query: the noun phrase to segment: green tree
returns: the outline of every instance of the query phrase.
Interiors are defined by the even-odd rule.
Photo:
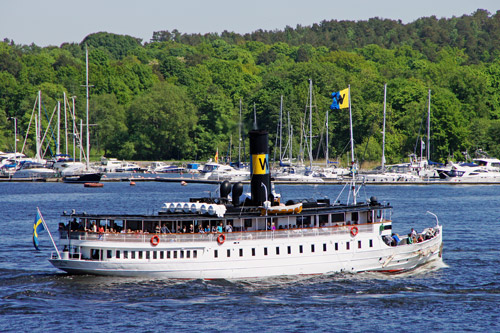
[[[129,142],[126,146],[130,147],[133,143],[135,153],[134,158],[140,160],[165,159],[179,159],[192,158],[197,153],[193,141],[193,131],[196,125],[196,109],[188,97],[185,89],[166,83],[157,83],[151,91],[137,97],[132,103],[128,111]]]

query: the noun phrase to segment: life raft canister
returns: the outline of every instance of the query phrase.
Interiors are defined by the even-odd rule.
[[[153,246],[157,246],[159,244],[160,240],[159,236],[157,235],[153,235],[155,236],[152,236],[150,241]]]
[[[219,245],[222,245],[225,241],[226,238],[224,234],[219,234],[217,238],[217,241]]]
[[[357,235],[359,230],[358,231],[358,227],[354,226],[353,226],[350,231],[350,232],[352,236],[356,236]]]

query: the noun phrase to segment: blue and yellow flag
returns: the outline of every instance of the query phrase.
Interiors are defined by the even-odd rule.
[[[37,208],[37,212],[34,223],[33,238],[33,244],[37,251],[39,248],[38,233],[44,230],[45,230],[40,211]]]
[[[349,88],[344,89],[338,92],[333,92],[331,95],[332,99],[332,103],[330,107],[330,109],[335,110],[347,108],[349,107]]]

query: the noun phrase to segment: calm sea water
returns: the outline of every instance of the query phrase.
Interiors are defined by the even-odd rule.
[[[50,228],[55,231],[59,222],[65,222],[60,216],[63,211],[129,213],[154,213],[167,201],[183,201],[192,196],[208,195],[216,189],[214,185],[191,184],[185,187],[172,183],[139,183],[135,186],[124,183],[105,183],[104,188],[85,188],[81,185],[41,183],[0,183],[0,332],[29,331],[210,331],[291,332],[314,331],[500,331],[500,249],[500,186],[368,186],[360,192],[362,200],[373,196],[394,206],[394,231],[407,234],[412,226],[418,230],[435,224],[435,219],[425,211],[436,213],[444,227],[444,258],[442,263],[403,275],[384,275],[371,273],[282,278],[242,281],[178,281],[82,276],[70,276],[55,269],[46,260],[53,248],[46,232],[40,235],[41,251],[34,251],[31,240],[36,206],[40,208]],[[334,200],[341,191],[341,186],[276,186],[285,199],[329,197]]]

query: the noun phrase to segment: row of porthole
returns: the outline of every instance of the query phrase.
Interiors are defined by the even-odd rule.
[[[269,252],[267,247],[263,247],[263,252],[264,256],[268,256]],[[216,248],[214,251],[214,258],[219,258],[219,252]],[[316,248],[315,244],[311,244],[311,253],[316,252]],[[277,246],[275,251],[275,255],[280,255],[280,248],[281,247]],[[239,248],[239,256],[242,257],[244,256],[243,248]],[[335,243],[334,248],[335,252],[339,250],[339,243]],[[358,239],[358,249],[362,249],[362,241]],[[327,252],[327,244],[323,242],[323,252]],[[303,245],[299,245],[299,253],[304,253]],[[287,254],[292,254],[291,246],[287,246]],[[256,256],[256,248],[251,248],[252,256]],[[227,249],[226,257],[231,257],[231,249]],[[350,250],[350,243],[349,240],[346,244],[346,250]],[[369,247],[373,247],[373,240],[369,239]]]
[[[151,259],[155,260],[174,259],[189,259],[191,258],[196,259],[198,256],[198,250],[177,250],[155,251],[149,251],[107,250],[107,259]],[[268,248],[264,246],[263,251],[264,256],[270,255],[269,254]],[[317,252],[315,244],[311,244],[311,253]],[[240,257],[244,257],[244,249],[240,248],[238,252]],[[94,260],[96,255],[98,256],[98,250],[91,250]],[[299,245],[298,252],[302,254],[304,251],[303,245]],[[339,251],[339,243],[334,243],[334,251]],[[287,254],[292,254],[292,247],[287,245]],[[280,256],[280,248],[278,245],[275,250],[275,254]],[[327,252],[328,247],[326,243],[323,243],[323,252]],[[256,256],[256,248],[251,248],[252,256]],[[226,257],[231,257],[231,249],[227,249]],[[217,248],[214,252],[214,257],[218,259],[218,251]],[[350,242],[346,242],[346,250],[350,250]],[[373,241],[369,239],[369,247],[373,247]],[[361,249],[361,240],[358,240],[358,248]]]
[[[151,259],[155,260],[172,259],[187,259],[191,258],[196,259],[198,256],[198,250],[177,250],[155,251],[146,251],[110,250],[106,250],[106,258],[109,259],[115,258],[116,259]],[[93,249],[91,251],[93,259],[97,259],[96,256],[98,257],[98,250]]]

